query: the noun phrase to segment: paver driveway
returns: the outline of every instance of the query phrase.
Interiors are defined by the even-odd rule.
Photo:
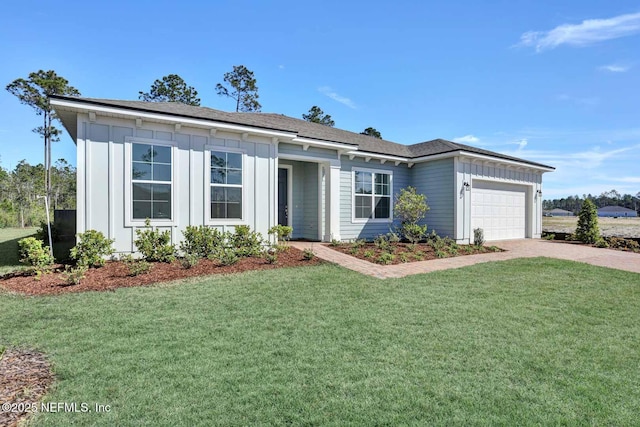
[[[323,244],[307,242],[291,242],[291,245],[300,249],[311,248],[317,256],[323,259],[364,274],[379,278],[395,278],[410,275],[467,266],[479,263],[529,257],[547,257],[582,262],[594,265],[640,273],[640,254],[591,247],[573,243],[565,243],[534,239],[520,239],[507,241],[493,242],[499,247],[506,250],[504,252],[479,254],[385,266],[371,263],[336,251]]]

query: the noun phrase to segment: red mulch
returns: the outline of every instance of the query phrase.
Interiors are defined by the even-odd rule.
[[[40,409],[39,400],[46,392],[53,379],[50,367],[44,356],[40,353],[25,350],[9,349],[1,356],[0,363],[0,408],[0,426],[15,426],[30,414]],[[5,409],[6,404],[11,405]]]
[[[150,271],[136,276],[130,276],[128,267],[120,261],[111,261],[106,263],[104,267],[88,270],[84,278],[76,285],[69,285],[64,276],[59,272],[44,274],[38,279],[34,276],[22,273],[6,275],[0,279],[0,287],[10,291],[31,295],[58,294],[76,292],[113,290],[123,287],[141,286],[191,277],[220,274],[228,274],[254,270],[268,270],[285,267],[294,267],[316,265],[323,262],[315,256],[312,260],[304,260],[302,251],[290,246],[286,251],[278,253],[277,263],[271,265],[263,258],[242,258],[235,265],[224,266],[212,260],[202,259],[196,266],[186,269],[177,261],[170,263],[152,263]]]
[[[472,245],[458,245],[457,255],[450,253],[447,249],[443,249],[439,258],[435,249],[430,245],[426,243],[417,243],[414,250],[410,250],[411,244],[399,242],[390,244],[394,247],[393,253],[394,258],[389,264],[402,264],[402,263],[460,256],[477,254],[497,251],[502,252],[503,250],[492,246],[495,250],[483,246],[479,247]],[[328,247],[339,252],[373,263],[377,263],[379,258],[385,251],[380,249],[373,243],[367,243],[363,246],[359,248],[357,252],[353,253],[353,244],[344,243],[338,246],[327,245]],[[374,254],[368,258],[364,256],[366,251],[370,251]],[[405,254],[407,260],[403,261],[401,254]],[[469,253],[467,248],[471,248]]]

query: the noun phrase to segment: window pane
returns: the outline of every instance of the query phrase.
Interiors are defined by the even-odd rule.
[[[211,218],[214,219],[226,218],[226,204],[224,203],[211,203]]]
[[[153,198],[154,201],[160,200],[161,201],[167,201],[167,202],[171,200],[171,185],[161,184],[152,184]]]
[[[132,162],[132,179],[137,180],[152,180],[151,169],[151,163],[146,163]]]
[[[171,203],[163,201],[154,201],[152,204],[153,211],[152,212],[152,219],[171,219]]]
[[[375,204],[376,202],[375,211],[375,218],[390,218],[390,197],[375,197]]]
[[[171,165],[165,165],[153,164],[153,174],[152,179],[155,181],[171,181]]]
[[[224,169],[212,169],[211,172],[211,183],[216,184],[225,184],[225,173]]]
[[[371,197],[365,196],[356,196],[355,199],[356,206],[355,207],[356,212],[354,217],[361,219],[367,219],[371,217],[372,211],[371,201]]]
[[[133,201],[133,219],[142,219],[151,218],[151,202],[147,202]]]
[[[226,153],[222,152],[216,152],[212,151],[211,154],[211,167],[217,167],[222,168],[226,167]]]
[[[239,188],[228,188],[226,189],[227,195],[227,201],[230,203],[240,203],[242,198],[242,190]]]
[[[391,195],[390,188],[390,176],[386,174],[375,174],[375,194],[380,195]]]
[[[371,194],[372,187],[371,182],[371,173],[359,171],[355,171],[355,194]]]
[[[242,167],[242,155],[239,153],[227,153],[227,167],[230,168],[237,169],[241,169]]]
[[[241,201],[239,202],[231,202],[227,204],[227,218],[237,219],[241,219],[242,217],[242,205]]]
[[[137,183],[133,183],[133,200],[146,200],[151,201],[151,184]]]
[[[132,146],[132,160],[135,161],[147,162],[151,162],[153,157],[152,152],[153,147],[151,145],[134,143]]]
[[[171,147],[167,146],[161,146],[153,145],[153,163],[164,163],[171,164]]]
[[[225,202],[226,200],[225,190],[224,187],[218,187],[212,186],[211,189],[211,202]]]
[[[242,183],[242,171],[240,170],[228,170],[227,173],[227,184],[234,184],[241,185]]]

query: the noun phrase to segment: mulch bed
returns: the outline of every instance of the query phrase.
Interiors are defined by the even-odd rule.
[[[15,426],[30,414],[40,409],[39,400],[45,393],[54,379],[49,364],[43,354],[33,351],[14,349],[7,349],[0,359],[0,404],[4,404],[0,410],[0,426]],[[5,409],[6,404],[11,405]]]
[[[268,270],[285,267],[294,267],[316,265],[323,262],[315,256],[312,260],[304,260],[303,252],[290,246],[286,251],[278,253],[278,261],[274,264],[270,264],[263,258],[242,258],[236,264],[224,266],[215,261],[204,259],[200,260],[198,264],[188,269],[183,267],[178,260],[171,263],[152,263],[150,271],[136,276],[131,276],[128,267],[120,261],[111,261],[106,263],[104,267],[88,270],[84,278],[76,285],[69,285],[65,277],[59,272],[44,274],[38,279],[34,276],[23,272],[6,275],[0,279],[0,287],[10,291],[31,295],[60,294],[65,293],[91,291],[108,291],[123,287],[141,286],[191,277],[219,274],[228,274],[254,270]]]
[[[392,243],[394,259],[388,264],[400,264],[410,262],[429,260],[444,258],[493,252],[502,252],[503,250],[494,246],[490,247],[469,245],[458,245],[457,253],[453,253],[447,248],[437,251],[430,245],[426,243],[417,243],[413,249],[411,244],[400,242],[396,243]],[[378,263],[380,256],[386,252],[379,248],[373,243],[367,243],[355,252],[353,244],[344,243],[338,246],[328,245],[329,248],[360,259],[374,263]],[[370,256],[364,256],[368,251]]]

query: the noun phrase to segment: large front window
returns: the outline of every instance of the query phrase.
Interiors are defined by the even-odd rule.
[[[355,207],[354,219],[391,219],[391,174],[387,173],[366,171],[354,170],[354,197]]]
[[[242,219],[243,163],[241,153],[217,151],[211,151],[210,176],[210,211],[211,219]]]
[[[172,160],[171,147],[167,146],[133,143],[132,148],[131,180],[132,186],[132,213],[133,219],[163,219],[172,220]]]

